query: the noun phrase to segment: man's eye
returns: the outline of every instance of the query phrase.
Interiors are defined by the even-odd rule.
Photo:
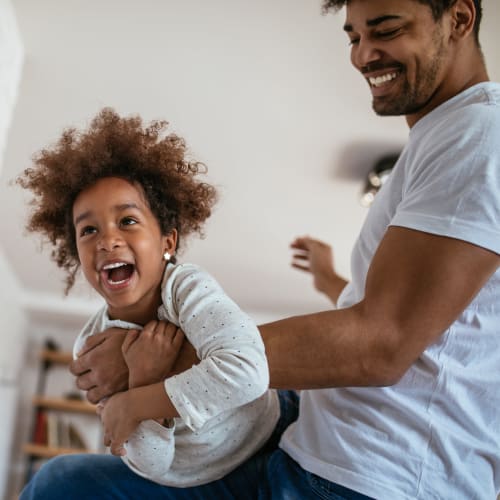
[[[395,28],[397,29],[386,30],[388,31],[379,32],[378,35],[381,38],[390,38],[399,33],[400,32],[400,28]]]
[[[96,232],[96,228],[91,226],[85,226],[80,232],[80,236],[84,236],[95,233]]]
[[[358,42],[359,44],[359,38],[354,38],[349,40],[349,45],[352,46],[357,44]]]

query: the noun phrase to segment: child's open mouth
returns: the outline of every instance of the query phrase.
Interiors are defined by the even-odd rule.
[[[134,273],[135,269],[134,265],[123,262],[117,262],[109,264],[102,267],[101,272],[102,279],[110,286],[116,286],[120,285],[125,284],[129,281]]]

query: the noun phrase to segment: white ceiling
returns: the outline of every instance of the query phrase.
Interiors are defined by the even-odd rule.
[[[66,301],[62,299],[63,275],[49,260],[49,247],[40,252],[40,238],[23,233],[27,194],[7,183],[29,165],[31,154],[57,139],[64,126],[84,126],[102,106],[113,106],[121,113],[139,113],[147,120],[158,118],[170,120],[172,130],[184,136],[194,156],[208,165],[210,180],[220,188],[220,203],[206,227],[206,239],[191,238],[182,258],[200,264],[210,271],[240,305],[261,320],[327,308],[328,302],[313,291],[310,278],[290,268],[289,242],[297,235],[308,233],[334,243],[339,271],[349,276],[349,253],[367,211],[358,202],[363,176],[382,153],[397,151],[407,138],[407,128],[403,118],[378,118],[372,112],[365,82],[350,66],[348,42],[341,28],[345,14],[321,16],[319,0],[189,0],[106,0],[13,0],[25,49],[23,76],[1,172],[0,196],[2,248],[22,287],[24,300],[32,314],[49,314],[62,320],[73,312],[87,314],[96,304],[82,282]],[[484,0],[483,45],[492,79],[500,80],[500,63],[495,53],[499,46],[500,3],[496,0]]]

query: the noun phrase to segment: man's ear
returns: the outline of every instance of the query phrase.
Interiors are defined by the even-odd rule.
[[[451,37],[455,39],[465,38],[473,32],[476,15],[476,9],[474,4],[474,0],[457,0],[454,5],[450,8],[450,12],[452,24],[451,29]]]

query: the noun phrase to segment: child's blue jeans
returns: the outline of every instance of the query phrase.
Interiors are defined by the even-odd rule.
[[[234,499],[263,500],[272,498],[277,500],[338,499],[365,499],[369,498],[322,479],[304,470],[277,447],[281,435],[289,424],[296,420],[298,413],[298,396],[292,391],[280,391],[281,416],[274,432],[267,444],[254,456],[222,479],[204,485],[187,488],[178,488],[163,486],[145,479],[135,474],[117,457],[110,455],[96,455],[92,454],[59,456],[46,463],[32,479],[21,493],[20,500],[82,500],[109,499],[124,500],[138,499],[142,500],[157,499],[205,500],[210,499],[225,500]]]

